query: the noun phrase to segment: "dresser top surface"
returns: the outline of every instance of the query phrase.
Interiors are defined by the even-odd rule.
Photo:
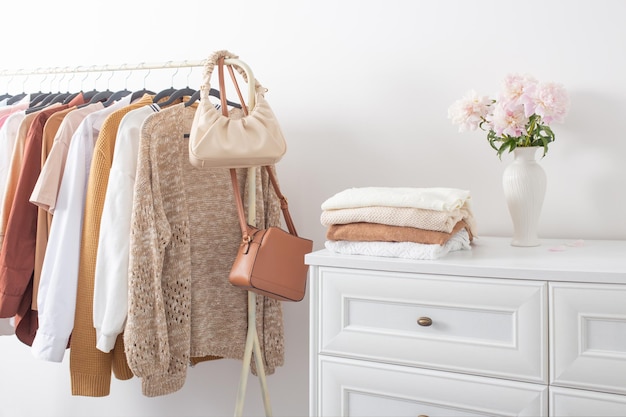
[[[306,255],[305,262],[309,265],[353,268],[402,272],[410,272],[485,277],[563,281],[617,283],[626,284],[626,240],[594,240],[576,241],[565,239],[542,239],[540,247],[515,247],[510,245],[510,238],[494,237],[477,237],[472,244],[472,249],[452,252],[437,260],[413,260],[355,255],[343,255],[334,253],[324,249]]]

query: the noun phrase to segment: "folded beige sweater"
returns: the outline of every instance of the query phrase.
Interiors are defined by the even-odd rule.
[[[377,223],[395,226],[406,226],[429,230],[445,232],[451,232],[458,221],[464,220],[471,231],[475,234],[475,223],[473,215],[468,204],[464,204],[461,208],[448,211],[443,211],[406,207],[375,206],[328,210],[322,212],[320,220],[322,225],[327,227],[334,224],[343,224],[364,222],[369,223]]]

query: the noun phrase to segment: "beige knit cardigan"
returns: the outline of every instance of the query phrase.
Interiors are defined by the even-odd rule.
[[[209,355],[242,360],[247,332],[247,292],[231,285],[227,278],[241,238],[228,169],[197,170],[189,163],[187,138],[195,110],[180,103],[147,117],[142,127],[132,213],[129,267],[129,286],[128,315],[124,335],[125,347],[128,363],[134,374],[142,379],[142,393],[147,396],[165,395],[179,390],[184,384],[189,363],[192,358]],[[259,296],[257,300],[257,327],[268,375],[284,363],[284,351],[282,309],[279,301]],[[258,225],[263,227],[280,224],[280,207],[266,173],[257,168],[256,201]],[[246,169],[238,170],[241,189],[245,191]]]

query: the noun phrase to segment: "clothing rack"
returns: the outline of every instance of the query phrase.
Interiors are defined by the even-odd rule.
[[[254,353],[256,369],[260,382],[266,416],[272,416],[272,413],[263,360],[258,334],[256,328],[256,310],[257,298],[255,293],[248,291],[248,325],[246,342],[244,352],[243,362],[235,407],[235,417],[242,416],[248,377],[250,370],[252,354]],[[0,70],[0,77],[6,77],[59,74],[92,73],[100,73],[118,71],[129,71],[171,69],[190,67],[203,67],[206,60],[184,61],[171,61],[156,63],[148,63],[112,65],[101,65],[66,67],[54,67],[27,69]],[[247,178],[248,190],[248,221],[251,226],[256,226],[256,173],[254,169],[249,169]],[[237,59],[226,59],[224,63],[237,65],[246,71],[249,80],[255,80],[251,70],[244,62]],[[250,108],[254,107],[254,92],[250,92],[249,100]]]
[[[142,70],[163,69],[193,67],[203,67],[205,60],[186,61],[170,61],[159,63],[148,63],[112,65],[96,65],[86,66],[64,67],[53,67],[29,69],[9,69],[0,71],[0,76],[22,76],[39,75],[60,74],[83,73],[121,71],[133,71]]]

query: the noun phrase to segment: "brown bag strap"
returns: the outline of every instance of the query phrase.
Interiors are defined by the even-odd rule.
[[[218,60],[218,72],[220,95],[221,106],[222,114],[228,118],[228,109],[227,104],[225,84],[224,69],[224,57],[220,57]],[[228,64],[228,69],[232,80],[238,95],[241,103],[242,109],[245,115],[248,115],[248,110],[237,82],[232,66]]]
[[[285,196],[281,192],[274,174],[268,165],[264,167],[268,173],[271,183],[274,188],[276,194],[280,201],[281,207],[286,224],[291,235],[298,236],[288,208],[288,202]],[[245,218],[244,211],[235,168],[231,168],[230,171],[236,205],[237,205],[239,221],[244,241],[249,241],[250,238],[248,234],[248,224]]]

